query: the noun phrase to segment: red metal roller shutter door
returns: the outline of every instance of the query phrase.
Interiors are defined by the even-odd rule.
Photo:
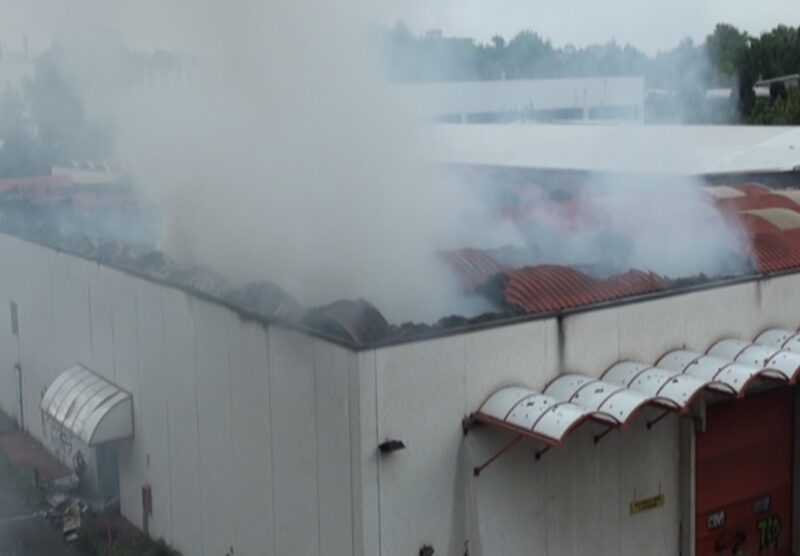
[[[793,393],[791,388],[783,387],[738,400],[709,405],[707,409],[706,432],[696,435],[696,460],[697,556],[728,554],[749,555],[762,554],[791,556],[792,530],[792,475]]]

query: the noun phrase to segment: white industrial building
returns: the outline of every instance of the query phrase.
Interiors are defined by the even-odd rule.
[[[506,295],[526,310],[508,318],[403,337],[346,341],[305,327],[262,318],[213,297],[9,234],[0,234],[0,306],[8,315],[0,321],[0,407],[69,466],[86,461],[86,480],[100,497],[119,497],[122,515],[155,538],[162,538],[188,556],[257,555],[351,556],[544,554],[548,555],[655,555],[736,553],[741,549],[788,556],[800,552],[799,395],[795,382],[800,374],[800,238],[800,207],[797,193],[749,186],[715,188],[709,193],[749,221],[757,273],[671,288],[651,274],[631,272],[600,280],[571,269],[550,266],[510,271]],[[464,256],[465,269],[473,273],[488,263]]]
[[[581,126],[553,124],[543,125],[476,125],[472,126],[444,125],[431,126],[431,132],[425,137],[431,142],[428,149],[440,160],[448,163],[498,167],[603,172],[623,172],[643,174],[674,174],[697,175],[800,172],[800,128],[788,126],[664,125],[638,126],[604,125]]]
[[[605,426],[588,424],[538,459],[544,445],[525,441],[475,478],[472,469],[488,459],[514,436],[491,427],[476,428],[464,437],[461,422],[502,386],[517,385],[536,391],[567,370],[596,378],[621,359],[653,363],[672,349],[704,352],[722,338],[751,340],[766,328],[796,329],[800,324],[800,277],[792,273],[624,304],[537,318],[410,343],[351,349],[296,331],[252,321],[217,303],[10,236],[1,237],[0,252],[7,264],[0,278],[3,306],[13,307],[0,336],[3,379],[2,406],[67,463],[80,451],[95,470],[95,449],[84,444],[100,431],[116,450],[122,513],[140,527],[147,518],[150,535],[168,540],[187,555],[224,554],[233,546],[236,554],[415,554],[428,545],[438,554],[691,554],[695,524],[693,441],[703,408],[672,413],[648,429],[661,410],[649,407],[624,427],[595,442]],[[45,411],[50,389],[78,364],[112,384],[123,412],[98,409],[73,437]],[[658,496],[660,507],[632,514],[631,504]],[[404,449],[382,456],[377,446],[387,440],[402,440]],[[152,492],[152,515],[143,517],[142,490],[148,484]],[[783,530],[797,548],[798,511]],[[72,389],[61,387],[68,404]]]
[[[394,91],[400,102],[414,107],[423,116],[429,119],[467,123],[532,120],[536,121],[644,123],[645,82],[643,77],[609,77],[605,78],[578,78],[412,83],[394,85]]]

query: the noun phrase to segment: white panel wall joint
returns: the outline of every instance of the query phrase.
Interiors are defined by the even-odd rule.
[[[688,415],[680,418],[680,439],[679,443],[680,449],[679,489],[680,503],[680,536],[679,543],[681,556],[695,556],[695,540],[696,536],[695,525],[696,504],[695,477],[695,433],[696,425],[694,416]]]

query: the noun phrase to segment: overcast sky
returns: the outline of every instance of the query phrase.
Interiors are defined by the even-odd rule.
[[[606,42],[612,38],[621,43],[630,43],[650,53],[672,47],[687,35],[700,42],[717,22],[729,22],[755,35],[780,23],[800,25],[800,0],[376,0],[376,18],[387,24],[401,18],[418,32],[433,28],[442,29],[447,35],[468,36],[483,41],[498,33],[508,38],[525,28],[537,31],[560,46],[570,42],[577,46]],[[135,46],[170,48],[181,46],[181,39],[175,32],[177,22],[168,15],[168,6],[178,0],[0,0],[0,38],[8,45],[20,44],[23,36],[28,35],[33,45],[39,47],[48,43],[51,37],[69,23],[74,29],[87,17],[115,21],[116,30]],[[220,12],[238,4],[240,0],[219,0]],[[346,10],[349,0],[340,0]],[[287,0],[262,0],[280,2]]]
[[[448,34],[463,35],[485,40],[498,33],[508,38],[523,28],[529,28],[549,38],[557,45],[572,43],[578,46],[606,42],[612,38],[621,43],[630,43],[650,53],[670,48],[687,36],[701,42],[718,22],[728,22],[756,34],[782,23],[794,26],[800,24],[800,0],[406,0],[396,2],[396,9],[387,11],[387,16],[404,18],[414,29],[441,28]]]

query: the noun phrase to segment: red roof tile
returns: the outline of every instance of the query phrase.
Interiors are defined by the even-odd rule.
[[[780,233],[780,228],[779,228],[764,217],[753,214],[740,214],[736,216],[736,218],[742,226],[749,234],[751,237],[759,234],[768,233]]]
[[[659,291],[668,287],[669,281],[655,274],[634,270],[606,279],[596,279],[574,268],[554,265],[547,265],[516,269],[506,268],[486,252],[476,249],[465,249],[441,254],[442,258],[461,280],[465,290],[471,292],[497,274],[504,274],[506,279],[502,295],[507,303],[526,313],[551,312]],[[774,208],[785,209],[800,213],[800,205],[788,196],[780,194],[760,184],[751,183],[734,186],[745,194],[739,197],[714,198],[714,203],[728,219],[737,219],[751,239],[750,252],[745,254],[751,256],[758,271],[765,273],[800,267],[800,229],[782,230],[779,221],[772,221],[763,214],[750,214],[746,211]],[[591,207],[580,200],[566,199],[547,200],[546,196],[541,196],[541,205],[508,212],[507,216],[515,220],[529,216],[535,223],[537,215],[548,214],[556,224],[555,234],[568,232],[569,226],[560,226],[564,222],[591,217]],[[615,226],[614,231],[623,235],[636,233],[635,229],[619,229]]]
[[[505,288],[505,297],[509,303],[528,313],[534,313],[556,311],[574,307],[599,303],[615,299],[660,291],[667,287],[667,282],[657,275],[634,270],[603,280],[597,280],[575,269],[562,266],[544,265],[516,270],[506,271],[508,281]]]
[[[439,255],[455,274],[461,282],[462,288],[469,293],[482,285],[491,277],[503,271],[503,267],[484,251],[472,248],[465,248],[460,250],[440,252]]]
[[[800,205],[791,199],[783,195],[772,193],[763,193],[755,195],[747,195],[740,197],[734,197],[719,199],[716,202],[717,206],[723,211],[727,213],[738,212],[768,208],[784,208],[800,212]]]

